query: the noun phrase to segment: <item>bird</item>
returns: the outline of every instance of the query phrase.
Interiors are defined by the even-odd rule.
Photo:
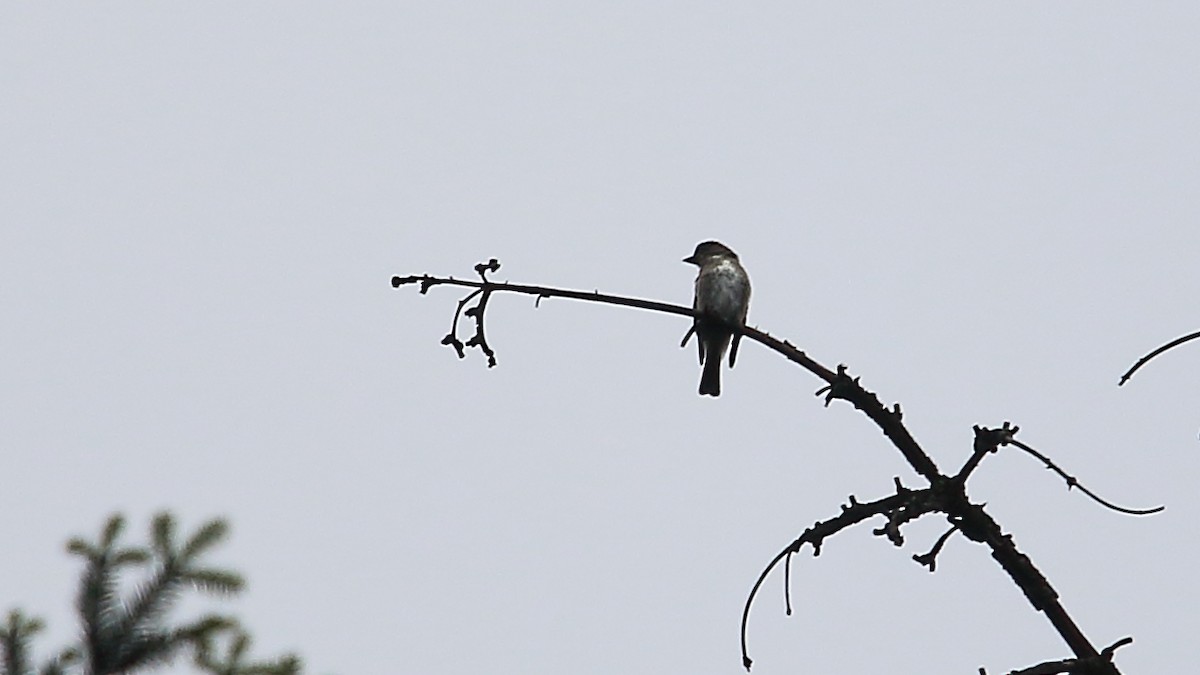
[[[697,245],[694,253],[682,261],[698,266],[699,270],[695,281],[693,308],[698,314],[680,346],[684,346],[694,332],[697,337],[700,364],[704,365],[699,387],[699,395],[720,396],[720,362],[728,348],[730,368],[734,366],[741,335],[736,329],[745,326],[751,291],[750,280],[736,253],[718,241],[704,241]]]

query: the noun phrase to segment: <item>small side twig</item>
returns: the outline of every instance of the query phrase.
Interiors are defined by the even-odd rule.
[[[1105,660],[1111,662],[1116,650],[1122,647],[1133,643],[1134,639],[1130,635],[1122,638],[1105,648],[1101,652],[1101,657]]]
[[[464,298],[458,301],[456,311],[453,318],[451,331],[442,339],[442,344],[452,346],[461,360],[466,357],[464,345],[457,337],[457,328],[459,319],[464,307],[474,298],[483,293],[482,289],[477,289],[469,294]]]
[[[394,277],[392,281],[394,288],[409,283],[420,282],[420,293],[426,294],[432,286],[442,283],[471,286],[476,288],[466,296],[458,301],[450,332],[442,338],[441,344],[453,347],[460,359],[466,358],[465,349],[469,347],[478,347],[488,359],[488,368],[494,367],[497,363],[495,353],[486,340],[484,316],[488,301],[494,289],[494,284],[486,277],[487,273],[496,271],[501,267],[497,258],[491,258],[488,262],[475,265],[474,270],[480,276],[481,282],[461,282],[452,278],[441,280],[427,276],[402,278]],[[464,343],[458,336],[458,322],[463,316],[475,319],[475,334]],[[466,307],[476,296],[480,299],[473,307]]]
[[[929,572],[932,573],[936,571],[936,558],[950,537],[958,530],[958,526],[953,526],[942,535],[941,535],[934,545],[931,550],[924,554],[912,556],[914,561],[928,568]]]
[[[973,453],[954,477],[953,480],[960,484],[964,484],[986,455],[996,452],[999,447],[1012,441],[1013,435],[1019,431],[1019,427],[1010,425],[1009,421],[1005,421],[1000,429],[992,429],[975,425],[973,429],[975,436],[973,444]]]
[[[465,315],[475,319],[476,327],[476,333],[466,343],[466,347],[478,347],[488,357],[488,367],[494,367],[497,363],[495,353],[487,343],[484,325],[484,313],[486,309],[487,303],[491,296],[491,290],[483,290],[480,300],[477,305],[466,310]]]
[[[1121,377],[1117,386],[1121,386],[1129,380],[1135,372],[1155,357],[1175,347],[1197,338],[1200,338],[1200,331],[1183,336],[1157,348],[1141,358],[1125,373]]]

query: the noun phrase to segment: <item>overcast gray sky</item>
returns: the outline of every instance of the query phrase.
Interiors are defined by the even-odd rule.
[[[140,537],[155,509],[172,508],[189,528],[214,514],[231,517],[235,534],[213,559],[245,571],[250,591],[232,606],[254,630],[261,655],[296,649],[316,673],[737,673],[741,604],[761,567],[808,524],[832,516],[851,493],[865,500],[889,493],[893,476],[921,485],[874,426],[846,405],[820,406],[816,379],[756,344],[745,345],[719,399],[698,398],[695,351],[678,349],[685,319],[608,306],[496,296],[487,319],[498,368],[440,346],[459,294],[390,289],[391,274],[471,275],[471,265],[494,256],[504,264],[497,278],[689,303],[694,269],[680,262],[700,240],[717,237],[739,253],[755,284],[749,322],[796,344],[829,367],[844,362],[887,402],[901,401],[909,428],[946,471],[968,456],[972,425],[1020,424],[1022,437],[1115,502],[1169,507],[1155,518],[1121,517],[1082,499],[1032,460],[1007,451],[987,461],[970,488],[1048,576],[1083,629],[1099,647],[1132,634],[1118,661],[1125,673],[1171,673],[1195,662],[1200,345],[1167,354],[1118,390],[1116,379],[1141,353],[1198,327],[1200,10],[1195,3],[901,3],[217,2],[4,3],[0,8],[0,505],[0,602],[43,615],[51,625],[41,649],[71,639],[77,565],[61,548],[70,534],[94,535],[108,512],[125,510]],[[912,527],[900,551],[859,526],[793,566],[794,616],[784,617],[780,574],[769,580],[749,624],[755,673],[997,673],[1070,654],[980,545],[952,538],[932,576],[908,558],[930,547],[945,524],[933,517]]]

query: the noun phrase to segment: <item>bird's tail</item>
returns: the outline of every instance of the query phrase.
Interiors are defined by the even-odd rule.
[[[699,395],[710,395],[715,397],[720,395],[720,376],[721,356],[719,352],[715,353],[709,352],[703,368],[699,389]]]

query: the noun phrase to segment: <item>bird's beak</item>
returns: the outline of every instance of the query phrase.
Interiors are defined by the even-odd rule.
[[[682,259],[683,262],[697,265],[699,264],[697,260],[695,255],[693,255]]]

